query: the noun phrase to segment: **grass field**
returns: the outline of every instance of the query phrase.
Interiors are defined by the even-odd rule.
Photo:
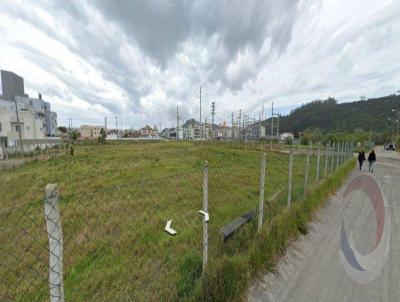
[[[48,242],[44,218],[43,193],[47,183],[58,183],[64,238],[64,284],[66,301],[169,301],[198,299],[204,287],[201,280],[202,250],[202,217],[197,213],[202,207],[202,168],[207,159],[209,170],[209,267],[211,272],[221,258],[238,259],[249,254],[250,247],[257,238],[255,219],[226,243],[222,243],[219,229],[240,215],[258,206],[261,152],[258,146],[246,148],[224,145],[160,142],[97,146],[75,147],[75,155],[33,162],[11,170],[0,172],[0,258],[0,300],[25,301],[48,300]],[[267,226],[286,207],[288,167],[289,155],[269,152],[267,156],[267,174],[265,186],[265,220]],[[297,155],[294,161],[293,203],[299,202],[303,197],[305,155]],[[172,237],[164,231],[166,221],[171,219],[178,234]],[[311,161],[309,181],[312,188],[316,176],[316,156]],[[325,158],[321,157],[321,177],[324,173]],[[280,192],[274,200],[267,201],[275,192]]]

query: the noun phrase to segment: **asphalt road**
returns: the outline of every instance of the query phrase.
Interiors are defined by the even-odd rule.
[[[268,273],[253,284],[248,292],[248,301],[287,302],[294,301],[298,302],[323,301],[391,301],[400,301],[400,155],[393,152],[386,152],[381,148],[377,148],[377,162],[373,173],[369,173],[366,165],[363,171],[355,170],[343,186],[331,197],[323,208],[318,211],[315,221],[310,224],[310,233],[301,237],[289,247],[286,254],[279,263],[275,273]],[[385,200],[384,215],[376,215],[380,210],[374,207],[364,190],[353,190],[347,196],[343,194],[354,178],[370,175],[380,187]],[[351,251],[347,250],[343,240],[343,233],[349,238],[353,238]],[[360,267],[351,260],[354,254]],[[364,185],[367,177],[360,178]]]

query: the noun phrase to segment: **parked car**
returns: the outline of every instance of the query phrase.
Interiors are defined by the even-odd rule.
[[[395,151],[395,145],[392,143],[390,143],[386,145],[385,144],[384,149],[387,150]]]

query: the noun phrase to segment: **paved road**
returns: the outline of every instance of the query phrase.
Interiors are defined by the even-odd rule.
[[[287,302],[294,301],[298,302],[321,301],[350,301],[354,302],[379,301],[400,301],[400,155],[392,152],[386,152],[381,148],[377,148],[377,162],[374,173],[369,173],[367,168],[363,171],[355,170],[347,182],[327,203],[318,213],[315,221],[310,224],[310,232],[307,236],[303,236],[290,246],[284,258],[279,262],[276,274],[269,273],[259,280],[248,290],[248,301]],[[359,190],[353,191],[345,197],[343,195],[351,180],[362,175],[371,175],[381,187],[386,203],[383,222],[376,214],[379,210],[375,210],[365,193]],[[348,239],[352,235],[354,245],[352,250],[362,268],[354,269],[358,266],[351,260],[351,254],[348,249],[344,248],[342,226],[344,222],[345,232]],[[388,253],[380,253],[377,257],[365,256],[361,255],[374,255],[383,249],[386,243]],[[380,242],[375,244],[379,233]],[[350,262],[346,260],[345,254],[349,257]]]

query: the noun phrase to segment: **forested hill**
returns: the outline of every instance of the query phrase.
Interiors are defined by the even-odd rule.
[[[292,132],[296,131],[300,132],[309,129],[319,128],[324,132],[334,132],[338,131],[345,132],[349,132],[358,129],[378,131],[386,131],[393,126],[393,122],[389,121],[389,118],[393,120],[397,118],[395,112],[391,111],[394,109],[400,112],[400,95],[392,95],[383,97],[361,101],[357,101],[349,103],[342,103],[338,104],[335,99],[330,99],[322,101],[313,101],[294,110],[288,115],[280,117],[280,132],[288,131]]]

